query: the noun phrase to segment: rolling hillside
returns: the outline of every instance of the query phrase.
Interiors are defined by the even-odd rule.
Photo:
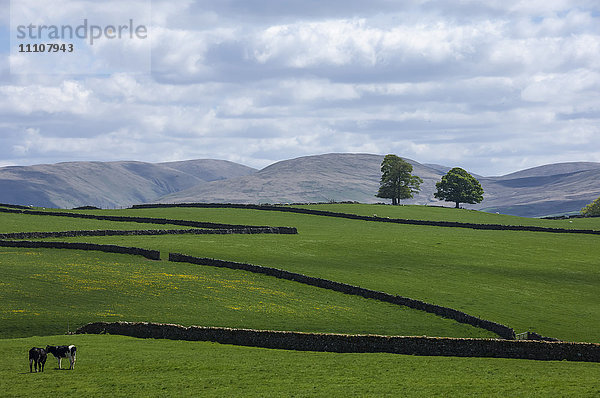
[[[282,161],[269,166],[252,175],[204,184],[163,197],[158,201],[166,203],[201,202],[271,203],[322,202],[335,201],[357,201],[363,203],[389,202],[374,196],[378,189],[380,176],[380,166],[383,156],[363,154],[327,154]],[[521,216],[532,217],[576,212],[600,195],[600,163],[587,163],[581,162],[556,164],[538,167],[499,177],[478,177],[485,191],[484,200],[480,205],[464,205],[468,208]],[[450,167],[421,164],[413,160],[407,159],[414,167],[413,173],[424,179],[420,193],[410,200],[402,201],[406,204],[441,205],[451,206],[434,199],[435,185]]]
[[[67,382],[71,391],[90,396],[185,396],[287,396],[304,392],[318,396],[334,396],[340,393],[361,396],[462,396],[530,396],[597,396],[598,364],[579,361],[485,358],[377,353],[329,353],[256,348],[256,334],[240,346],[211,342],[124,337],[113,334],[64,334],[88,322],[138,321],[229,328],[353,334],[408,335],[438,343],[444,336],[483,337],[484,344],[495,344],[484,331],[431,313],[289,279],[277,275],[175,261],[168,252],[248,263],[426,301],[506,324],[518,331],[534,331],[569,341],[598,342],[598,236],[593,234],[502,231],[406,224],[286,212],[249,209],[183,207],[113,210],[83,210],[67,212],[37,211],[0,213],[0,233],[81,230],[81,236],[42,238],[41,242],[4,241],[0,265],[3,274],[0,319],[0,380],[7,380],[3,396],[34,396],[42,384],[48,393],[62,392]],[[598,229],[598,219],[557,220],[533,220],[479,212],[419,206],[335,205],[311,205],[315,209],[361,214],[383,213],[390,218],[535,225]],[[164,230],[166,224],[152,224],[159,219],[296,227],[299,234],[192,234],[89,236],[82,233],[103,229],[130,231],[137,228]],[[78,361],[74,371],[59,371],[55,359],[48,358],[45,373],[30,374],[26,359],[27,349],[48,344],[77,345]],[[160,251],[161,261],[128,254],[75,249],[74,244],[120,245]],[[49,248],[69,244],[73,250]]]
[[[196,160],[155,164],[138,162],[79,162],[21,167],[0,167],[0,203],[7,203],[64,208],[89,205],[105,208],[123,207],[141,203],[225,202],[238,203],[296,203],[342,201],[355,201],[363,203],[388,202],[374,196],[379,187],[381,155],[363,154],[326,154],[279,161],[259,171],[242,165],[220,160]],[[542,166],[498,177],[478,177],[485,191],[484,200],[481,204],[464,207],[505,214],[533,217],[577,212],[585,205],[600,196],[600,163],[575,162]],[[435,184],[450,167],[436,164],[423,164],[407,159],[414,166],[414,173],[424,180],[419,194],[404,204],[451,205],[436,200],[433,196]]]
[[[538,167],[497,178],[482,178],[481,182],[486,192],[484,202],[476,208],[488,211],[523,216],[539,216],[561,214],[577,212],[600,195],[600,163],[564,163]]]
[[[311,156],[278,162],[263,169],[252,175],[204,184],[163,197],[160,202],[174,203],[189,202],[280,203],[346,201],[356,201],[364,203],[374,203],[383,201],[374,196],[378,191],[380,175],[380,166],[383,156],[366,154],[330,154],[326,155]],[[424,179],[422,192],[415,199],[414,203],[432,203],[433,199],[431,194],[441,174],[432,168],[410,160],[414,167],[414,172]]]
[[[192,160],[193,161],[156,164],[137,162],[76,162],[18,167],[0,167],[0,202],[24,205],[65,208],[88,205],[104,208],[120,207],[155,200],[159,197],[210,181],[254,173],[254,169],[230,162],[218,160]]]

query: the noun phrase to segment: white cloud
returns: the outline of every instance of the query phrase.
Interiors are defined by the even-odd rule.
[[[260,63],[279,62],[289,67],[302,68],[322,64],[340,66],[351,64],[371,66],[417,59],[427,62],[440,63],[446,60],[461,60],[476,51],[474,45],[499,28],[488,22],[474,25],[459,26],[443,21],[432,23],[415,22],[408,20],[399,25],[384,29],[370,25],[363,19],[356,20],[334,20],[273,26],[259,33],[257,37],[253,54]]]
[[[213,4],[189,0],[176,2],[153,1],[152,52],[152,73],[114,73],[87,76],[13,75],[10,82],[0,86],[0,133],[7,144],[0,151],[0,164],[43,162],[82,159],[109,160],[124,159],[156,161],[203,157],[222,158],[260,167],[284,158],[326,152],[393,152],[419,161],[464,166],[482,174],[497,174],[540,163],[569,160],[600,160],[595,144],[600,138],[597,122],[600,115],[600,40],[598,4],[591,1],[460,1],[450,7],[448,3],[421,1],[399,2],[349,0],[345,2],[291,1],[285,4],[272,0],[229,0]],[[137,51],[125,43],[117,48],[99,45],[93,49],[104,62],[112,63],[128,51]],[[95,2],[102,20],[136,10],[132,9],[117,12]],[[74,6],[57,12],[80,17],[82,9]]]
[[[533,77],[532,82],[523,89],[522,94],[522,98],[527,101],[540,102],[557,105],[568,105],[575,109],[579,106],[589,107],[592,105],[598,105],[599,101],[592,98],[592,93],[600,91],[600,73],[594,71],[582,69],[578,69],[569,73],[557,74],[540,74]],[[587,99],[591,97],[592,101]]]
[[[312,101],[345,100],[358,99],[360,95],[351,84],[332,84],[325,80],[285,80],[280,83],[280,88],[284,91],[289,92],[289,96],[303,102]]]
[[[92,93],[86,89],[79,82],[66,80],[56,87],[52,87],[36,85],[26,86],[0,86],[0,112],[10,115],[13,114],[29,114],[37,112],[75,114],[88,114],[91,110]]]

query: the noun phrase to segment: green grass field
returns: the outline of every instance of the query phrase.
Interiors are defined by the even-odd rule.
[[[252,210],[179,208],[126,210],[109,213],[234,223],[297,226],[299,235],[278,235],[181,237],[177,236],[73,238],[69,241],[89,241],[157,249],[164,253],[172,252],[244,262],[274,267],[409,297],[456,309],[513,327],[518,332],[530,330],[549,336],[571,341],[600,342],[600,294],[600,274],[597,263],[600,253],[599,236],[587,235],[508,231],[489,231],[380,223],[307,215]],[[465,210],[433,208],[449,212],[449,218]],[[401,213],[405,207],[389,207],[388,211]],[[481,222],[488,222],[489,215],[484,213]],[[465,211],[472,219],[477,212]],[[581,219],[594,224],[598,219]],[[366,212],[372,206],[361,205]],[[357,205],[340,205],[353,208]]]
[[[304,205],[298,207],[335,212],[372,216],[421,220],[448,221],[468,223],[535,226],[551,228],[582,229],[591,229],[600,230],[600,218],[576,218],[564,220],[553,220],[529,218],[482,212],[473,210],[457,209],[442,207],[409,205],[403,206],[348,204],[321,204],[319,205]]]
[[[116,336],[61,336],[48,338],[89,322],[119,320],[301,331],[471,337],[492,337],[490,333],[429,314],[255,274],[165,261],[151,261],[132,256],[67,250],[0,248],[0,350],[23,353],[18,355],[2,355],[0,380],[11,380],[8,396],[28,396],[19,389],[33,379],[49,380],[50,391],[59,391],[60,381],[75,378],[77,392],[103,396],[114,387],[123,395],[247,395],[260,396],[401,395],[440,396],[456,395],[567,396],[598,396],[599,364],[515,360],[415,357],[384,354],[339,354],[307,353],[222,346],[214,344],[130,339]],[[299,235],[198,235],[97,237],[60,239],[160,249],[163,260],[171,252],[265,265],[414,298],[449,307],[511,326],[518,332],[529,330],[570,341],[600,342],[600,281],[598,236],[507,231],[488,231],[379,223],[318,216],[253,210],[181,208],[91,211],[83,212],[244,224],[298,227]],[[311,206],[323,210],[389,217],[589,229],[600,229],[599,219],[555,220],[532,220],[462,210],[409,206],[347,205]],[[161,229],[178,227],[0,213],[0,232],[55,231],[78,229]],[[63,342],[79,344],[79,363],[75,372],[58,372],[53,359],[48,362],[48,374],[28,375],[27,348]],[[119,360],[120,349],[128,352],[127,358]]]
[[[218,269],[182,263],[159,262],[131,256],[68,250],[44,249],[2,249],[2,298],[3,310],[0,315],[0,337],[18,337],[60,333],[82,326],[91,320],[106,321],[143,321],[176,324],[316,332],[328,332],[397,335],[439,335],[458,337],[494,337],[493,333],[415,310],[339,293],[255,274],[225,269]]]
[[[119,397],[136,396],[151,397],[180,396],[301,397],[408,396],[437,397],[458,396],[595,397],[600,393],[598,364],[475,358],[419,357],[388,354],[344,354],[286,351],[221,345],[214,343],[161,340],[143,340],[120,336],[73,335],[0,340],[0,379],[2,383],[2,397],[18,397],[45,396],[54,393],[93,397]],[[59,371],[55,358],[49,358],[44,373],[30,374],[24,353],[32,346],[47,344],[75,344],[78,348],[78,356],[74,371]]]
[[[78,230],[134,230],[157,229],[185,229],[190,227],[172,225],[146,224],[131,222],[119,222],[89,219],[72,218],[21,214],[0,213],[0,233],[25,232],[52,232]],[[56,209],[51,210],[56,211]]]

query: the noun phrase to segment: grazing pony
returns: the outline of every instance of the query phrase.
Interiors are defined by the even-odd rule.
[[[74,364],[76,360],[76,348],[73,344],[68,346],[47,346],[46,349],[47,352],[53,354],[58,360],[59,369],[61,369],[61,358],[68,358],[70,362],[70,369],[74,369]]]
[[[33,372],[33,369],[35,369],[35,372],[38,372],[38,367],[40,372],[43,372],[45,363],[47,358],[47,351],[42,348],[33,347],[29,351],[29,356],[30,372]]]

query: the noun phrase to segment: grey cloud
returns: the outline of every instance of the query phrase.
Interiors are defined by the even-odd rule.
[[[217,3],[201,1],[194,4],[192,11],[201,14],[209,9],[215,12],[225,19],[232,19],[238,21],[251,21],[255,23],[270,23],[302,19],[339,18],[379,14],[406,9],[421,2],[414,0],[408,0],[400,2],[385,0],[373,0],[369,1],[357,0],[333,1],[307,0],[224,0]]]
[[[600,119],[600,112],[597,110],[593,111],[582,112],[566,113],[561,113],[557,114],[557,119],[560,120],[566,121],[582,119],[591,120],[596,120]]]

